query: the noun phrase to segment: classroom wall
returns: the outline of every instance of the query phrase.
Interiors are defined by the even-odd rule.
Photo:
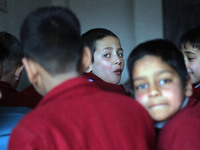
[[[28,13],[38,7],[45,6],[59,5],[63,6],[67,6],[76,14],[80,21],[81,25],[82,33],[83,33],[92,28],[99,27],[103,27],[109,29],[118,35],[121,41],[122,46],[124,50],[124,59],[126,60],[131,50],[139,43],[150,39],[163,37],[162,9],[162,0],[100,0],[39,0],[7,0],[7,12],[0,11],[0,31],[5,31],[9,32],[13,34],[17,37],[19,37],[19,30],[23,20]],[[27,86],[29,83],[26,77],[26,74],[24,70],[22,79],[19,85],[18,90],[20,90]],[[125,61],[124,73],[123,71],[121,83],[123,83],[128,79],[128,74]]]

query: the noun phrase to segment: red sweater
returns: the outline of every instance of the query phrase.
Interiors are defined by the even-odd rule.
[[[193,95],[192,96],[197,99],[200,100],[200,86],[199,86],[196,88],[193,87]]]
[[[51,90],[42,100],[36,108],[23,118],[14,130],[11,136],[9,148],[11,150],[31,150],[35,149],[46,150],[145,150],[154,149],[155,140],[155,135],[153,127],[153,123],[147,112],[137,102],[130,98],[122,95],[104,91],[100,89],[83,77],[72,79],[65,82]]]
[[[185,108],[176,115],[171,119],[170,119],[160,132],[158,140],[158,150],[196,150],[200,149],[200,103],[195,103],[195,105],[188,107]]]
[[[20,106],[20,107],[22,106],[32,108],[34,108],[38,103],[41,99],[42,98],[40,95],[40,97],[32,95],[28,93],[23,92],[19,92],[13,88],[12,87],[9,83],[1,81],[0,82],[0,90],[2,93],[2,98],[0,100],[0,106]]]
[[[84,73],[83,76],[84,76],[93,82],[95,83],[93,84],[97,84],[97,86],[104,90],[111,92],[119,93],[120,94],[127,95],[127,94],[123,86],[124,85],[117,85],[110,83],[106,82],[94,74],[92,73]]]

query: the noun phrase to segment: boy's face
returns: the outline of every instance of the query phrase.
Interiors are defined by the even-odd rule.
[[[186,43],[186,47],[185,49],[183,45],[181,49],[184,55],[185,65],[186,63],[188,73],[191,79],[193,85],[194,84],[200,83],[200,50],[197,50],[199,49],[193,47],[188,43]]]
[[[108,36],[96,42],[96,50],[94,54],[94,61],[91,65],[92,72],[103,80],[110,83],[117,84],[119,83],[121,79],[121,75],[124,67],[123,50],[121,47],[119,40],[116,37]]]
[[[133,86],[134,90],[135,98],[148,112],[154,121],[163,121],[173,116],[180,108],[182,104],[185,94],[184,90],[182,86],[180,78],[177,72],[169,65],[162,61],[159,57],[151,56],[148,55],[136,61],[136,62],[132,71],[133,75],[132,77],[133,81]]]

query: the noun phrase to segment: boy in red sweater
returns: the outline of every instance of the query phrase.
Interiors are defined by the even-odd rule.
[[[44,97],[33,111],[32,111],[23,118],[12,133],[9,148],[11,150],[31,150],[35,149],[48,150],[120,150],[147,150],[155,148],[154,134],[152,121],[146,111],[137,102],[126,96],[113,93],[102,90],[90,82],[85,77],[81,76],[83,70],[88,67],[91,62],[91,55],[89,49],[83,49],[81,42],[79,21],[71,11],[66,8],[58,7],[49,7],[45,8],[40,8],[31,13],[25,20],[21,29],[21,39],[24,45],[25,57],[23,63],[27,72],[29,80],[34,86]]]
[[[128,59],[128,63],[129,77],[130,77],[133,89],[134,97],[148,112],[154,121],[155,123],[155,128],[161,129],[158,138],[158,150],[175,150],[179,149],[184,150],[194,150],[199,149],[200,145],[199,141],[200,137],[200,103],[187,107],[189,100],[193,102],[193,98],[187,98],[192,95],[192,87],[190,82],[187,78],[187,72],[182,53],[171,43],[167,41],[163,40],[152,40],[141,44],[134,49],[130,55]]]
[[[126,95],[125,89],[124,89],[123,85],[118,85],[121,79],[121,75],[124,68],[123,50],[121,47],[120,41],[119,39],[114,33],[107,29],[101,28],[95,28],[88,31],[81,36],[82,40],[83,46],[91,51],[92,55],[92,62],[84,75],[85,76],[91,81],[98,85],[101,88],[105,90],[122,94]]]
[[[196,28],[191,29],[185,32],[181,37],[179,42],[179,46],[184,55],[184,59],[186,64],[188,73],[190,78],[193,85],[193,97],[194,97],[200,100],[200,27],[196,27]]]

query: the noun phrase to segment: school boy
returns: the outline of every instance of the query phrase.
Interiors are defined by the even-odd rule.
[[[24,54],[21,42],[13,35],[9,33],[5,32],[0,32],[0,47],[3,51],[7,51],[8,53],[4,58],[2,61],[2,72],[0,80],[0,89],[2,93],[2,98],[0,101],[0,106],[21,106],[25,107],[34,108],[38,103],[41,98],[42,97],[37,97],[33,95],[25,94],[27,93],[18,92],[16,89],[20,80],[23,69],[22,59],[24,55]]]
[[[82,35],[82,40],[83,46],[90,50],[92,54],[92,62],[87,70],[85,71],[84,76],[86,76],[90,81],[95,83],[96,84],[101,88],[108,91],[115,92],[120,94],[127,95],[127,94],[123,86],[124,85],[118,85],[121,79],[121,75],[124,67],[123,50],[121,47],[120,41],[119,39],[114,33],[107,29],[101,28],[95,28],[88,31]]]
[[[40,93],[45,96],[34,110],[24,117],[13,131],[10,142],[9,150],[30,150],[34,149],[51,150],[91,150],[109,150],[107,149],[124,150],[140,149],[143,150],[154,149],[154,133],[151,119],[146,112],[137,102],[126,96],[104,91],[97,87],[82,76],[80,71],[88,67],[91,61],[91,55],[89,50],[82,48],[81,42],[79,21],[73,13],[66,8],[58,7],[47,7],[40,8],[31,13],[25,20],[21,28],[21,38],[24,44],[25,58],[23,58],[23,63],[27,72],[29,80]]]
[[[187,69],[189,76],[191,79],[193,86],[193,97],[200,99],[200,27],[196,27],[196,28],[191,29],[185,32],[181,37],[179,42],[179,46],[184,55],[185,62],[187,67]]]
[[[24,55],[22,47],[22,45],[18,39],[13,35],[9,33],[5,32],[0,32],[0,49],[6,53],[4,57],[1,61],[1,67],[0,90],[2,94],[2,98],[0,100],[0,121],[1,119],[0,128],[0,149],[3,150],[7,150],[8,148],[8,143],[10,135],[12,131],[12,130],[22,117],[32,110],[30,109],[35,107],[40,99],[39,99],[33,96],[35,95],[25,94],[17,91],[16,89],[21,76],[21,73],[23,69],[22,61],[21,60]]]
[[[184,150],[194,150],[199,149],[200,145],[199,141],[200,137],[200,103],[186,108],[189,100],[193,100],[193,98],[187,98],[192,95],[192,88],[190,83],[187,79],[187,72],[183,57],[181,52],[171,43],[167,41],[157,39],[159,40],[154,40],[145,42],[139,45],[133,50],[128,59],[128,69],[133,89],[134,97],[148,112],[155,123],[155,127],[161,129],[158,138],[158,150],[175,150],[179,149]]]

